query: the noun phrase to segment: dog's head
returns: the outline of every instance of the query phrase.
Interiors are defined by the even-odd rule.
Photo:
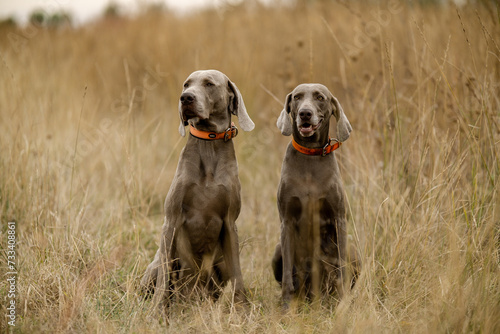
[[[198,123],[203,123],[205,128],[207,126],[209,131],[222,132],[228,128],[231,113],[238,116],[241,128],[246,131],[250,131],[254,128],[254,124],[248,115],[241,94],[235,84],[231,82],[226,75],[216,70],[203,70],[194,72],[187,78],[183,85],[183,90],[179,100],[179,111],[180,121],[179,132],[183,137],[185,134],[185,128],[190,122],[195,125]]]
[[[341,143],[348,139],[352,128],[339,102],[325,86],[320,84],[301,84],[288,94],[286,98],[284,108],[277,121],[277,125],[283,135],[288,136],[292,134],[305,138],[318,138],[323,134],[328,134],[329,122],[331,115],[335,116],[337,123],[337,138]]]

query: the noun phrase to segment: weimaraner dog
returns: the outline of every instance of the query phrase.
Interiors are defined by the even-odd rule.
[[[284,107],[276,124],[284,136],[293,135],[293,139],[287,148],[283,162],[278,193],[278,206],[281,223],[281,236],[273,257],[272,266],[276,280],[281,283],[283,307],[287,308],[293,296],[312,298],[321,290],[324,294],[337,292],[340,298],[343,294],[346,277],[346,230],[345,203],[341,178],[334,151],[348,138],[352,129],[339,102],[326,87],[320,84],[300,84],[287,96]],[[335,116],[337,123],[337,140],[329,138],[329,124],[331,115]]]
[[[185,136],[185,126],[190,125],[190,135],[185,146],[180,155],[178,166],[164,205],[165,215],[159,248],[152,263],[148,266],[141,282],[142,288],[150,294],[154,292],[153,302],[158,304],[166,316],[170,297],[174,292],[182,296],[187,296],[196,291],[202,291],[216,299],[227,281],[231,281],[233,285],[235,302],[246,302],[244,286],[239,259],[239,247],[236,223],[241,208],[240,187],[236,157],[232,139],[238,132],[231,120],[231,114],[238,116],[240,127],[246,131],[252,131],[254,124],[248,115],[241,95],[235,84],[231,82],[225,74],[215,70],[194,71],[185,81],[179,103],[180,135]]]

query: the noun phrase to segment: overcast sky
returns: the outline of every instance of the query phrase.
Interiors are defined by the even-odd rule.
[[[182,11],[190,8],[219,3],[223,2],[230,3],[242,2],[237,0],[0,0],[0,19],[9,17],[13,17],[20,22],[25,22],[30,13],[35,9],[41,9],[48,13],[59,12],[57,11],[65,10],[69,12],[77,23],[86,21],[103,13],[103,11],[110,3],[114,3],[122,5],[128,10],[132,11],[138,8],[141,4],[158,3],[165,3],[168,7],[178,11]]]

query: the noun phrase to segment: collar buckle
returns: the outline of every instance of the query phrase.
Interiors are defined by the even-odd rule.
[[[238,128],[233,124],[235,123],[231,123],[231,126],[227,129],[225,130],[224,135],[224,140],[225,142],[237,136],[238,132]]]
[[[326,144],[323,146],[321,155],[322,157],[326,156],[329,152],[328,151],[329,146],[330,148],[330,144],[332,139],[330,138],[329,138]]]
[[[336,149],[342,144],[338,139],[329,137],[328,141],[322,149],[322,154],[321,154],[323,157],[330,153]],[[334,146],[337,145],[337,147]]]

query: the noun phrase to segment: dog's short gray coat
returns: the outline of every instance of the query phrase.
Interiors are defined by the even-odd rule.
[[[346,219],[344,191],[335,152],[324,156],[319,155],[313,156],[300,153],[290,143],[287,147],[282,167],[278,193],[278,206],[281,223],[281,239],[276,248],[272,263],[275,277],[282,284],[282,299],[286,308],[293,296],[310,297],[314,289],[314,273],[317,279],[317,289],[326,292],[337,291],[341,296],[344,290],[346,251]],[[287,95],[284,108],[278,119],[277,125],[283,135],[293,135],[293,139],[300,145],[309,148],[321,148],[328,142],[330,117],[335,116],[337,123],[337,139],[342,142],[348,139],[352,129],[339,102],[326,87],[320,84],[301,84]]]
[[[244,286],[240,265],[236,220],[240,212],[241,204],[237,162],[232,140],[205,140],[189,136],[186,145],[181,153],[175,175],[165,201],[165,217],[161,235],[160,246],[152,262],[148,267],[141,282],[142,288],[150,293],[154,291],[153,301],[159,304],[166,312],[170,295],[175,291],[179,294],[185,296],[196,290],[203,290],[216,298],[227,281],[232,281],[236,301],[245,301]],[[185,82],[179,105],[180,126],[179,131],[184,137],[185,133],[184,126],[191,125],[202,131],[224,132],[231,124],[231,115],[238,115],[240,127],[247,132],[254,128],[254,124],[248,115],[241,95],[235,84],[230,81],[226,75],[215,70],[193,72]]]

